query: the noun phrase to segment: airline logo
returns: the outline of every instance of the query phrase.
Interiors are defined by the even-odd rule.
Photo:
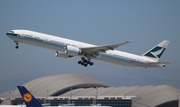
[[[23,100],[27,103],[32,101],[32,95],[29,93],[25,93],[23,96]]]
[[[165,50],[165,49],[166,48],[157,46],[150,51],[143,56],[146,56],[154,58],[160,58],[163,53]]]

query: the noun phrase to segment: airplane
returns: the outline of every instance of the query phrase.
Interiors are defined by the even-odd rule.
[[[22,97],[24,102],[25,102],[26,107],[93,107],[91,106],[75,106],[71,104],[72,105],[65,104],[67,105],[61,106],[44,106],[36,99],[35,98],[24,86],[17,86],[18,89]],[[109,106],[95,106],[97,105],[93,106],[94,107],[111,107]]]
[[[129,67],[141,67],[145,68],[154,67],[165,67],[166,64],[170,64],[170,62],[158,62],[160,58],[170,42],[171,41],[165,40],[163,41],[148,51],[141,55],[137,55],[117,50],[114,49],[118,47],[126,44],[131,43],[131,41],[127,41],[120,43],[99,46],[82,42],[77,41],[60,37],[42,33],[37,32],[28,30],[11,30],[6,33],[7,36],[16,43],[16,47],[14,48],[18,49],[19,47],[19,43],[22,43],[40,47],[50,49],[55,51],[55,55],[56,57],[65,58],[69,58],[77,56],[81,57],[81,60],[77,63],[85,67],[89,66],[88,65],[92,66],[94,64],[91,60],[91,59],[98,60],[111,63],[118,65]]]
[[[43,107],[40,102],[36,100],[34,96],[23,86],[17,86],[18,89],[23,99],[23,101],[24,101],[26,106],[29,107]]]

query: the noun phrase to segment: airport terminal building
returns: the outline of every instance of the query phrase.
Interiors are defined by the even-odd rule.
[[[180,90],[176,88],[167,85],[153,86],[139,86],[125,87],[127,86],[119,87],[113,87],[87,74],[66,74],[62,75],[59,75],[43,77],[35,79],[23,85],[43,104],[49,103],[52,106],[56,106],[66,104],[73,104],[76,106],[87,106],[94,105],[98,104],[103,106],[122,107],[179,107],[178,104],[179,100],[178,95],[180,95]],[[12,92],[8,92],[0,94],[0,103],[5,104],[12,104],[14,105],[21,104],[23,101],[20,95],[18,90],[17,89]]]

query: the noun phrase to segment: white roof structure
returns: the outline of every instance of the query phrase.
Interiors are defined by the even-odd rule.
[[[78,97],[91,97],[96,95],[97,93],[99,98],[105,98],[109,97],[109,98],[117,96],[118,97],[122,96],[122,99],[127,97],[130,96],[140,98],[137,102],[133,104],[133,106],[138,107],[150,106],[151,107],[156,107],[156,106],[168,103],[175,101],[178,101],[177,96],[180,95],[180,90],[176,88],[166,85],[154,86],[148,85],[150,86],[139,86],[125,87],[127,86],[119,87],[113,87],[87,74],[66,74],[62,75],[57,75],[38,78],[31,81],[23,85],[36,97],[46,97],[47,95],[51,97],[66,97],[71,95],[72,93],[72,98]],[[10,97],[8,92],[6,93],[0,94],[0,98],[6,98]],[[19,91],[15,89],[14,93],[14,97],[20,97]],[[97,90],[96,86],[97,87],[99,88]],[[72,90],[72,91],[69,90],[73,89]]]

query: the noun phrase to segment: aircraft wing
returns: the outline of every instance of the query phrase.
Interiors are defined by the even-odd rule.
[[[105,52],[109,50],[113,50],[118,47],[124,45],[128,43],[131,43],[131,41],[127,41],[125,42],[114,44],[102,46],[96,46],[92,47],[82,48],[81,49],[84,53],[93,54],[98,54],[100,52]]]

